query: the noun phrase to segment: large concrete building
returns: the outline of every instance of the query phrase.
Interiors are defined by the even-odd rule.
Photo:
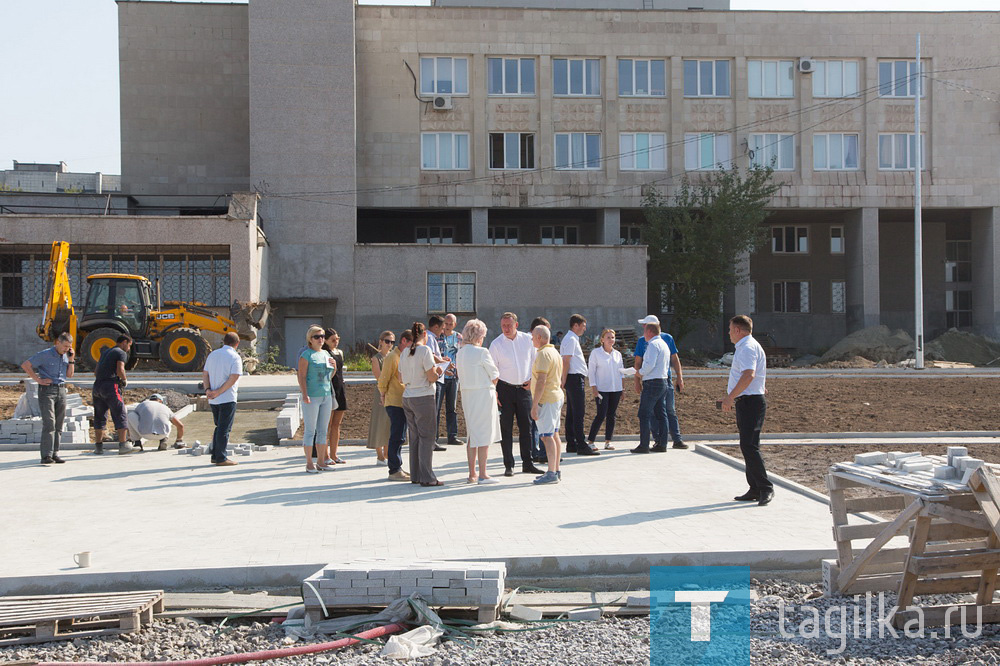
[[[669,195],[683,179],[728,164],[773,163],[783,187],[772,203],[771,244],[748,259],[750,280],[725,298],[726,313],[749,312],[778,345],[816,351],[864,325],[913,328],[913,169],[915,158],[916,34],[921,33],[925,323],[928,338],[952,325],[996,336],[1000,325],[1000,137],[998,13],[858,13],[707,11],[637,7],[604,9],[489,6],[449,0],[430,7],[354,6],[350,1],[257,0],[235,5],[120,0],[123,189],[143,207],[208,206],[227,193],[250,189],[261,194],[260,223],[269,245],[263,272],[274,311],[270,343],[297,347],[303,325],[316,320],[337,327],[349,342],[447,310],[495,322],[502,311],[547,315],[561,329],[569,312],[582,311],[594,326],[629,325],[647,310],[646,256],[641,240],[641,199],[649,185]],[[686,346],[717,347],[716,338],[686,340]],[[670,318],[668,284],[663,302],[650,305]]]
[[[119,192],[121,188],[121,176],[96,172],[91,173],[71,172],[65,162],[53,163],[27,163],[14,160],[12,169],[0,171],[0,191],[47,193],[91,193],[98,194],[110,192]]]

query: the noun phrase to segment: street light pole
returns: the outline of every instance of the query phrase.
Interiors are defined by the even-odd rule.
[[[921,178],[923,158],[921,128],[920,101],[923,85],[920,40],[919,32],[916,38],[916,69],[915,114],[914,165],[914,224],[915,260],[915,369],[924,369],[924,343],[922,253],[922,211]]]

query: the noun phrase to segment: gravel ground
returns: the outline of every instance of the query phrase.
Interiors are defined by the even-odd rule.
[[[886,628],[880,639],[877,619],[880,615],[878,598],[872,602],[872,638],[865,638],[865,600],[818,598],[820,587],[782,580],[757,581],[758,600],[751,608],[751,664],[799,666],[809,664],[893,665],[912,664],[931,666],[967,664],[1000,664],[1000,626],[985,625],[978,636],[966,637],[957,627],[948,638],[941,628],[926,627],[923,637],[893,637]],[[458,642],[444,642],[434,655],[408,662],[417,666],[478,666],[508,664],[549,666],[649,664],[650,621],[646,618],[607,618],[598,622],[557,624],[541,630],[512,633],[477,639],[475,649]],[[219,630],[216,625],[181,619],[160,621],[138,633],[116,637],[0,649],[0,660],[97,661],[177,660],[285,647],[284,634],[278,625],[246,622]],[[378,657],[378,646],[362,645],[339,651],[271,661],[276,666],[299,664],[334,664],[348,666],[400,663]],[[813,615],[818,613],[821,638],[799,636],[801,627],[808,629]],[[957,603],[964,600],[958,595],[923,598],[929,604]],[[854,617],[859,608],[862,625],[855,639]],[[896,599],[894,594],[885,594],[884,608],[889,609]],[[839,638],[842,625],[850,628],[845,642]],[[654,660],[666,664],[689,663],[679,659]],[[846,625],[841,624],[841,608],[845,608]],[[783,613],[785,637],[778,623]],[[518,601],[531,605],[523,594]],[[932,630],[943,635],[932,638]],[[975,626],[965,630],[974,635]],[[832,628],[828,638],[825,627]]]

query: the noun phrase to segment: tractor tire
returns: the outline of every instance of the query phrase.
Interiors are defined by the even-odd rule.
[[[78,363],[82,363],[83,369],[91,370],[95,368],[99,360],[104,349],[115,346],[117,338],[121,335],[121,331],[113,328],[103,327],[105,328],[99,328],[87,333],[79,350],[78,359]]]
[[[169,331],[164,337],[159,346],[161,360],[171,371],[182,372],[200,371],[203,367],[210,350],[210,346],[197,330],[188,328],[180,328]]]

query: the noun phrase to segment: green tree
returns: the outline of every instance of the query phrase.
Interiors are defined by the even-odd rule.
[[[715,332],[722,315],[722,295],[730,288],[747,280],[748,275],[738,267],[741,256],[753,253],[767,243],[768,231],[762,224],[770,214],[765,208],[782,185],[772,182],[773,168],[757,166],[742,171],[734,165],[731,169],[700,173],[695,184],[686,177],[671,200],[654,188],[648,188],[643,200],[644,224],[643,238],[648,247],[648,281],[651,303],[667,305],[672,308],[671,332],[678,341],[693,331],[698,320],[703,321]]]

